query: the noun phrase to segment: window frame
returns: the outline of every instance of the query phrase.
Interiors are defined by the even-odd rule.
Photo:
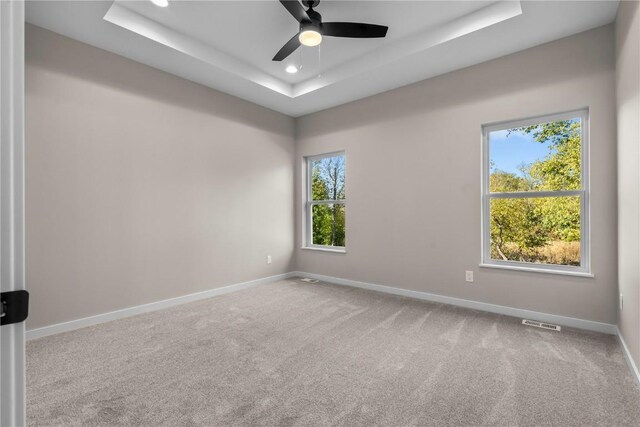
[[[305,205],[303,243],[302,249],[307,249],[330,252],[342,253],[346,253],[346,232],[346,184],[347,180],[346,165],[346,154],[344,150],[309,156],[304,156],[305,168]],[[314,161],[325,158],[343,156],[344,162],[345,199],[340,200],[312,200],[312,165]],[[319,245],[313,244],[313,220],[312,216],[313,206],[322,204],[328,205],[331,204],[343,204],[345,212],[345,246],[339,246]]]
[[[482,125],[482,155],[481,176],[482,180],[481,239],[482,250],[481,267],[487,267],[516,270],[579,276],[588,277],[593,277],[591,270],[590,235],[590,211],[589,138],[590,134],[589,109],[585,108],[561,113],[537,116],[526,119],[504,121],[496,123]],[[581,130],[582,134],[581,173],[581,190],[540,191],[495,193],[489,192],[490,176],[490,154],[489,133],[497,131],[546,123],[579,118],[582,122]],[[490,213],[490,204],[492,199],[503,198],[509,199],[520,198],[561,197],[564,196],[580,196],[581,233],[580,246],[580,266],[569,266],[553,264],[539,264],[531,262],[498,260],[491,258]]]

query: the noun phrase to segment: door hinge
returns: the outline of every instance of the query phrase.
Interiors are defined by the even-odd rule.
[[[4,325],[22,322],[28,317],[28,309],[29,293],[25,290],[16,290],[18,291],[2,292],[0,295],[0,324]]]

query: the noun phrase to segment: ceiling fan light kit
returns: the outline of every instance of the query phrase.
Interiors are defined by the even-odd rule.
[[[301,44],[307,46],[311,47],[316,46],[320,44],[322,40],[322,36],[319,32],[314,29],[307,29],[299,33],[299,40]]]
[[[311,46],[318,46],[322,41],[323,36],[327,36],[349,38],[384,38],[389,27],[380,25],[360,23],[344,22],[335,22],[323,23],[321,14],[312,9],[320,4],[320,0],[306,0],[302,2],[309,8],[306,11],[297,0],[280,0],[280,2],[295,19],[299,22],[300,26],[299,32],[290,39],[277,53],[273,58],[273,61],[281,61],[287,57],[297,49],[300,45]]]

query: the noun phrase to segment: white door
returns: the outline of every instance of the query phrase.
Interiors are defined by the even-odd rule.
[[[0,0],[0,175],[0,284],[1,292],[23,290],[25,286],[24,259],[24,2],[20,0]],[[25,426],[25,360],[24,322],[0,326],[0,426]]]

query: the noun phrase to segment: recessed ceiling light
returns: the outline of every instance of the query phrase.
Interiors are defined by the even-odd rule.
[[[157,6],[162,7],[167,7],[169,4],[169,0],[150,0],[151,2]]]
[[[297,67],[293,65],[290,65],[286,67],[285,71],[288,73],[293,74],[298,72],[298,68]]]

